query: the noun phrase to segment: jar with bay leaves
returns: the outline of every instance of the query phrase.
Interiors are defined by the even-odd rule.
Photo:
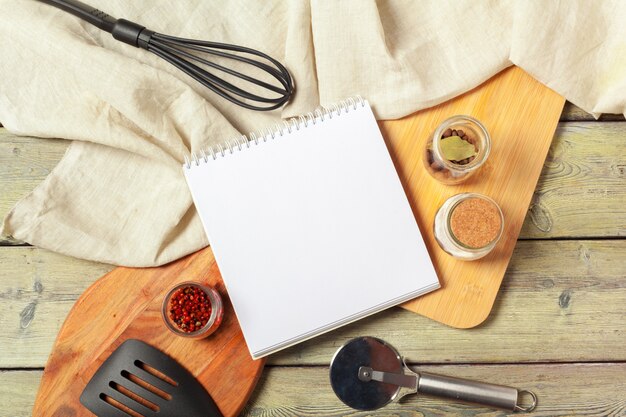
[[[491,149],[490,135],[484,126],[477,119],[464,115],[457,115],[446,120],[438,126],[427,142],[423,156],[425,166],[430,175],[444,184],[457,184],[464,181],[476,172],[486,161]]]

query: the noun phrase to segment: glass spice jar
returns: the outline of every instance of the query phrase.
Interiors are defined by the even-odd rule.
[[[491,141],[489,133],[479,121],[472,117],[464,115],[458,115],[447,119],[437,127],[427,142],[423,155],[423,161],[426,169],[432,177],[445,184],[457,184],[467,179],[472,175],[487,161],[491,148]],[[446,151],[450,154],[445,155]]]
[[[163,300],[162,309],[162,316],[167,328],[175,334],[183,337],[199,339],[206,337],[216,331],[222,321],[224,309],[220,294],[212,287],[195,282],[187,281],[179,284],[170,289]]]
[[[446,200],[436,214],[434,224],[434,235],[441,248],[453,257],[464,260],[474,260],[484,257],[493,250],[502,235],[504,227],[504,217],[500,208],[495,201],[488,197],[477,193],[461,193],[453,196]]]

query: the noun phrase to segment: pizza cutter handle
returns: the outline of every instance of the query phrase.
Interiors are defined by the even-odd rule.
[[[515,388],[464,379],[419,372],[418,394],[421,394],[445,398],[465,402],[473,403],[512,411],[520,411],[529,412],[533,410],[537,403],[537,397],[532,391],[519,391]],[[527,393],[532,399],[532,404],[525,406],[518,405],[522,393]]]

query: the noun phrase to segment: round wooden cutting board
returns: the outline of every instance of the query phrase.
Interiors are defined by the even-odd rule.
[[[117,268],[96,281],[75,303],[59,333],[45,368],[33,412],[33,416],[73,417],[94,415],[79,403],[81,393],[98,368],[121,343],[132,338],[141,340],[163,351],[188,369],[205,387],[225,417],[233,417],[239,414],[252,392],[262,372],[264,360],[252,360],[225,288],[211,249],[207,248],[165,266],[152,268]],[[177,337],[167,330],[161,316],[161,305],[167,290],[177,283],[188,280],[199,281],[214,286],[223,297],[225,306],[224,319],[217,332],[205,339],[193,340]]]

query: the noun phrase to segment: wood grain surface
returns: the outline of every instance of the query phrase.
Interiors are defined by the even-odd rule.
[[[51,355],[47,361],[32,415],[58,417],[93,415],[79,403],[79,397],[92,376],[115,349],[128,339],[139,339],[161,350],[189,370],[207,390],[225,417],[233,417],[238,415],[255,387],[264,365],[264,360],[252,360],[248,350],[211,250],[208,248],[159,268],[116,268],[98,280],[81,295],[69,313],[57,336]],[[224,319],[218,330],[207,338],[197,340],[180,337],[168,331],[163,322],[161,308],[165,294],[174,285],[187,280],[197,281],[214,287],[222,296],[224,303]]]
[[[268,357],[268,364],[289,366],[327,365],[337,347],[344,341],[360,335],[373,335],[390,341],[409,358],[418,358],[423,363],[486,363],[584,361],[626,361],[626,322],[626,277],[622,255],[626,252],[626,240],[532,240],[518,243],[491,317],[481,326],[470,331],[447,327],[399,308],[391,309]],[[12,367],[36,368],[44,365],[60,326],[76,299],[108,266],[74,259],[32,247],[10,247],[0,251],[0,264],[7,266],[0,274],[0,294],[5,295],[1,306],[4,332],[0,333],[0,346],[13,346],[0,359],[0,368]]]
[[[623,394],[626,390],[626,363],[607,363],[573,364],[562,364],[500,365],[456,365],[412,366],[423,371],[521,387],[535,391],[539,397],[538,407],[533,413],[510,413],[477,406],[461,404],[423,396],[409,396],[399,403],[393,403],[375,412],[362,412],[348,409],[334,395],[328,383],[328,369],[324,367],[288,367],[284,368],[268,367],[250,401],[241,416],[262,417],[311,417],[315,416],[332,417],[346,416],[355,417],[377,416],[384,417],[424,417],[428,416],[463,417],[502,417],[506,416],[563,417],[575,416],[602,417],[618,417],[626,415],[626,398]],[[0,376],[11,395],[7,395],[3,410],[11,417],[23,417],[30,416],[28,411],[40,372],[15,371]]]
[[[516,66],[501,72],[473,90],[444,103],[398,120],[379,122],[380,126],[412,207],[441,284],[440,289],[403,304],[406,309],[454,327],[469,328],[482,323],[489,315],[518,237],[564,104],[563,98],[538,82]],[[491,253],[482,259],[470,262],[453,258],[438,245],[433,232],[434,219],[438,209],[449,197],[462,192],[475,192],[489,196],[497,202],[504,215],[504,230],[500,240]],[[440,123],[453,115],[471,115],[482,122],[491,136],[491,151],[487,161],[474,176],[461,184],[452,186],[440,183],[429,175],[422,160],[428,138]]]
[[[352,336],[368,334],[386,339],[398,347],[412,362],[419,362],[423,370],[533,388],[540,394],[539,405],[533,416],[625,416],[626,350],[626,267],[624,263],[626,224],[626,191],[624,185],[626,158],[626,124],[622,116],[602,117],[599,122],[570,103],[566,106],[532,200],[542,206],[541,217],[528,213],[518,242],[489,320],[472,330],[452,329],[399,308],[392,309],[270,357],[257,388],[243,416],[443,416],[501,416],[507,413],[420,397],[370,413],[358,413],[342,406],[328,387],[326,367],[336,347]],[[79,295],[111,266],[78,260],[31,247],[8,246],[7,239],[0,240],[0,376],[0,417],[31,417],[42,370],[60,326]],[[0,128],[0,216],[42,180],[63,155],[68,141],[17,137]]]
[[[413,395],[398,403],[393,403],[380,410],[376,415],[405,417],[442,416],[467,416],[498,417],[510,415],[519,416],[540,416],[547,417],[580,415],[614,417],[626,415],[626,396],[616,397],[607,392],[601,394],[588,388],[591,381],[612,381],[610,393],[626,392],[626,381],[623,376],[626,371],[626,364],[558,365],[491,365],[478,367],[465,365],[421,366],[413,368],[423,371],[513,386],[535,391],[539,397],[539,407],[532,413],[513,413],[486,408],[443,401],[439,399]],[[322,367],[316,368],[291,368],[283,372],[275,372],[271,369],[248,405],[246,415],[281,416],[342,416],[359,417],[372,416],[372,412],[348,411],[338,399],[320,389],[312,390],[311,387],[327,387],[328,370]],[[288,385],[291,390],[280,390]]]

